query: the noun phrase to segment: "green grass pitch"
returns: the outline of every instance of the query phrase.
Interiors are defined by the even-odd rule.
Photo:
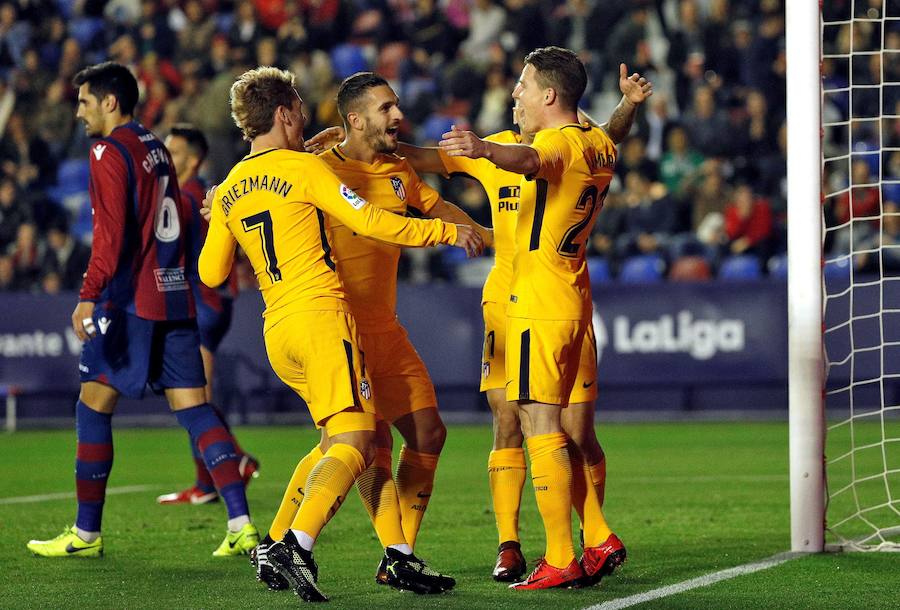
[[[787,424],[730,423],[726,424],[623,424],[602,426],[599,433],[609,459],[606,512],[611,525],[627,545],[629,559],[619,573],[592,589],[515,592],[489,579],[497,543],[487,486],[486,463],[491,434],[488,426],[451,426],[434,491],[417,546],[417,553],[459,581],[455,592],[425,598],[374,585],[373,576],[381,550],[355,491],[324,532],[317,547],[321,584],[335,608],[459,608],[472,609],[582,608],[768,557],[789,549]],[[246,559],[222,560],[210,556],[224,534],[225,515],[223,505],[163,507],[154,504],[155,495],[185,486],[193,477],[185,432],[174,429],[115,430],[115,461],[109,487],[152,485],[150,490],[109,496],[104,515],[105,558],[96,560],[34,558],[24,549],[27,539],[53,537],[74,520],[75,499],[53,499],[27,503],[0,503],[0,608],[288,608],[303,604],[294,594],[270,592],[256,582]],[[900,554],[874,554],[832,554],[804,557],[774,568],[651,602],[645,608],[895,608],[900,598]],[[74,431],[21,432],[0,438],[0,499],[73,491]],[[262,461],[261,477],[248,488],[254,520],[263,531],[268,525],[295,464],[317,438],[313,430],[293,427],[238,428],[239,441]],[[523,550],[530,561],[542,553],[543,537],[531,489],[526,484],[521,520]]]

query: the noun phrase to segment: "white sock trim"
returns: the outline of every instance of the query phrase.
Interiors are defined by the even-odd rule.
[[[413,551],[411,547],[406,543],[401,543],[403,544],[388,545],[387,549],[390,548],[396,550],[405,555],[412,555]]]
[[[315,543],[315,538],[314,538],[305,532],[295,529],[291,529],[295,537],[302,548],[307,551],[312,551]]]
[[[249,515],[242,515],[228,520],[227,525],[229,532],[235,533],[240,531],[244,526],[250,523]]]

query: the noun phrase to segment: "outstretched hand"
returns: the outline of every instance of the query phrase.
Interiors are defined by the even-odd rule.
[[[465,250],[468,258],[472,258],[480,255],[484,248],[484,241],[478,231],[473,227],[467,224],[457,224],[457,239],[453,245]]]
[[[475,159],[486,156],[487,145],[477,135],[470,131],[458,129],[456,125],[452,125],[450,131],[442,135],[442,139],[439,143],[440,148],[446,152],[449,156],[463,156]]]
[[[622,93],[630,102],[636,105],[642,104],[648,98],[652,95],[652,83],[644,77],[641,76],[636,72],[629,76],[626,64],[620,63],[620,72],[619,85]]]
[[[343,127],[337,126],[324,129],[314,136],[304,142],[305,151],[314,154],[319,154],[343,141],[346,135]]]

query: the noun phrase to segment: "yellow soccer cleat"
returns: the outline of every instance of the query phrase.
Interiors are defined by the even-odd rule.
[[[258,530],[252,523],[247,523],[239,532],[228,532],[225,538],[218,548],[211,554],[215,557],[229,557],[233,556],[246,555],[259,544],[260,538]]]
[[[50,540],[32,540],[27,543],[27,548],[35,555],[47,557],[81,557],[90,558],[103,557],[103,547],[102,536],[89,543],[79,538],[76,532],[76,527],[68,528],[60,535]]]

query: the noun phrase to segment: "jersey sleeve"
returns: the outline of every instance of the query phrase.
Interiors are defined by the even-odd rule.
[[[227,279],[232,267],[236,243],[235,239],[225,222],[224,214],[221,197],[217,194],[212,206],[212,212],[209,224],[209,228],[199,257],[198,268],[201,281],[209,287],[214,288],[220,285]]]
[[[410,168],[408,168],[409,181],[410,187],[410,196],[408,204],[424,214],[428,214],[441,199],[440,194],[433,188],[424,181]]]
[[[369,203],[340,181],[324,161],[318,158],[310,156],[303,174],[316,176],[316,180],[304,182],[309,201],[323,211],[334,217],[356,233],[401,246],[410,246],[414,247],[431,246],[441,243],[453,245],[457,238],[457,230],[455,225],[437,220],[421,220],[404,217],[383,210]]]
[[[89,189],[93,215],[92,221],[93,237],[91,256],[80,293],[80,301],[97,301],[116,272],[124,237],[122,228],[126,226],[126,206],[130,200],[127,161],[116,147],[102,141],[93,147],[90,155],[90,174]]]
[[[547,129],[539,132],[531,145],[539,155],[540,167],[533,177],[554,181],[560,177],[571,164],[572,148],[563,134],[558,129]]]

